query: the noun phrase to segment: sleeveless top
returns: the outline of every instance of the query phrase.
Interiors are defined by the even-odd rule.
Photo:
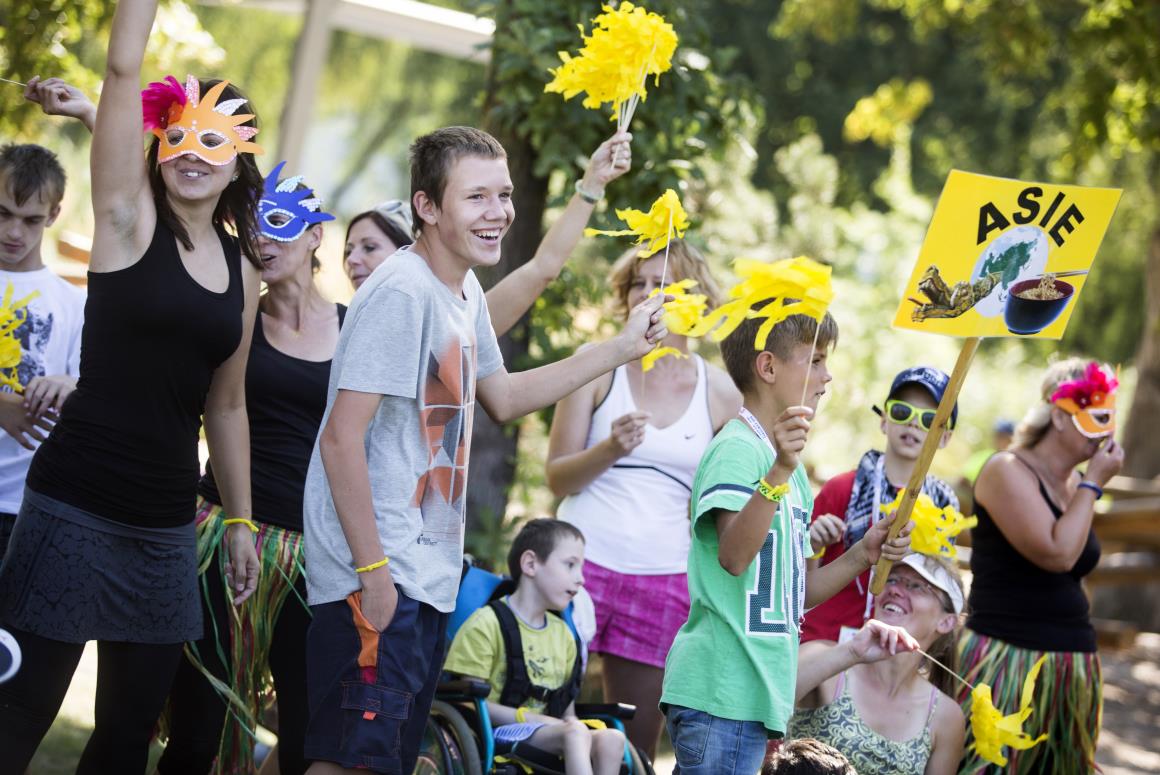
[[[581,491],[564,498],[558,509],[558,518],[575,524],[585,535],[587,560],[619,573],[645,575],[686,573],[690,537],[689,500],[696,468],[714,433],[709,408],[708,376],[704,361],[694,354],[697,370],[697,384],[687,407],[679,419],[662,429],[647,425],[643,442]],[[630,390],[626,365],[614,370],[610,391],[593,413],[585,448],[589,448],[609,437],[613,420],[637,409]],[[646,381],[646,390],[660,388]]]
[[[790,721],[788,737],[792,739],[814,738],[831,746],[844,754],[859,775],[923,775],[932,750],[932,737],[931,724],[940,692],[932,685],[924,729],[918,736],[905,741],[892,740],[876,732],[865,723],[856,709],[853,699],[846,690],[846,672],[839,677],[834,698],[829,704],[818,708],[798,709]]]
[[[972,532],[971,570],[973,577],[969,599],[970,614],[966,626],[978,633],[1001,640],[1017,647],[1042,651],[1075,652],[1096,652],[1096,636],[1089,617],[1089,605],[1080,580],[1097,566],[1101,551],[1094,530],[1089,529],[1086,543],[1077,561],[1069,571],[1063,573],[1048,571],[1034,564],[1009,543],[982,504],[976,506],[977,525]],[[1039,494],[1057,520],[1063,513],[1053,502],[1037,473],[1027,465],[1039,482]]]
[[[238,241],[220,229],[218,234],[228,267],[229,283],[224,293],[213,292],[200,285],[184,268],[173,232],[159,218],[150,244],[141,258],[131,266],[111,272],[89,272],[78,386],[62,407],[61,418],[34,457],[27,480],[29,489],[108,520],[146,527],[170,527],[188,524],[194,517],[199,472],[198,439],[207,395],[215,370],[236,351],[242,339],[244,296]]]
[[[304,485],[313,448],[325,410],[331,360],[311,361],[289,355],[275,348],[265,336],[260,312],[256,320],[246,375],[246,399],[250,431],[251,487],[253,519],[298,532],[303,530],[302,510]],[[213,473],[211,459],[198,486],[198,493],[207,500],[220,506],[222,502]],[[339,325],[343,322],[347,307],[337,303]]]

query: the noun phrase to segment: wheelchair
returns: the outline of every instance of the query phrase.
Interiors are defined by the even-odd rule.
[[[561,758],[523,742],[517,744],[507,753],[497,756],[487,702],[492,687],[488,681],[445,675],[437,690],[420,749],[415,775],[524,775],[529,772],[547,775],[564,775],[564,764]],[[511,582],[465,561],[456,608],[449,620],[447,637],[449,644],[458,629],[475,610],[511,591]],[[576,704],[576,712],[580,718],[601,720],[607,727],[625,731],[623,722],[635,716],[635,706],[621,704]],[[654,775],[654,770],[646,755],[627,742],[621,775]],[[570,604],[561,615],[575,634],[576,629]]]

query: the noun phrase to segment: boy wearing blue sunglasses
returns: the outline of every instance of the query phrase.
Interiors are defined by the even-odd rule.
[[[880,426],[886,438],[886,451],[870,450],[863,455],[856,469],[839,475],[826,482],[815,500],[810,533],[812,547],[816,553],[808,562],[809,570],[833,562],[858,541],[873,524],[884,516],[878,506],[892,502],[909,480],[949,380],[945,373],[935,368],[920,366],[905,369],[895,377],[883,407],[874,406],[873,411],[881,417]],[[839,641],[844,630],[856,632],[874,608],[869,589],[870,572],[866,571],[838,594],[806,613],[802,633],[802,642],[813,640]],[[958,500],[951,485],[929,474],[922,489],[941,508],[951,504],[958,510]],[[957,420],[957,403],[952,412],[950,423],[939,442],[940,449],[948,443]]]

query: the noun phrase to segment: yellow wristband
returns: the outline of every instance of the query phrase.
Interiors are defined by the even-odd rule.
[[[374,563],[361,567],[356,568],[356,573],[363,573],[375,570],[385,566],[389,563],[389,557],[384,556],[384,558]]]
[[[527,717],[528,708],[524,707],[520,707],[516,709],[515,716],[517,723],[525,723],[527,720],[526,715]]]
[[[228,518],[223,521],[223,525],[228,527],[233,524],[244,524],[250,529],[252,533],[258,533],[259,531],[258,527],[250,520],[245,518]]]
[[[779,503],[790,492],[790,487],[788,483],[775,486],[770,485],[764,478],[760,478],[757,484],[757,491],[768,500],[774,503]]]

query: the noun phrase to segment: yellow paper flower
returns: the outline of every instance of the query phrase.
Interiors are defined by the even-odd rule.
[[[956,550],[953,541],[963,530],[977,525],[977,517],[966,517],[950,505],[940,509],[926,493],[920,493],[910,516],[916,525],[911,534],[911,547],[915,552],[952,558],[956,557]],[[906,490],[902,488],[892,503],[880,506],[880,510],[885,514],[893,513],[899,509]]]
[[[775,325],[791,315],[803,314],[821,322],[833,297],[830,267],[803,256],[770,263],[748,259],[739,259],[734,262],[734,272],[741,280],[727,294],[731,299],[707,315],[690,335],[700,336],[711,332],[711,339],[720,342],[748,318],[765,318],[755,337],[755,349],[763,349],[770,333]],[[752,307],[763,302],[768,302],[758,310]]]
[[[593,30],[591,36],[585,35],[582,25],[580,31],[584,44],[576,56],[560,51],[561,67],[548,71],[554,76],[543,91],[561,93],[567,100],[585,91],[584,108],[599,109],[604,103],[611,103],[613,119],[619,114],[622,105],[636,95],[642,100],[646,99],[645,79],[651,74],[659,83],[659,75],[669,70],[678,39],[671,25],[661,16],[625,0],[615,10],[605,4],[602,13],[593,19]]]
[[[26,305],[40,294],[35,291],[19,300],[13,301],[14,286],[9,282],[0,301],[0,385],[8,386],[15,392],[22,392],[22,387],[16,374],[10,371],[20,365],[22,357],[21,345],[15,334],[27,317]]]
[[[616,215],[629,226],[626,230],[609,230],[585,229],[585,236],[603,235],[608,236],[637,236],[636,244],[649,243],[637,254],[642,258],[646,258],[663,249],[670,239],[683,237],[689,226],[688,216],[683,208],[676,192],[668,188],[652,205],[647,213],[635,209],[617,210]]]
[[[1042,656],[1033,666],[1023,684],[1020,708],[1018,712],[1005,716],[993,706],[991,686],[979,683],[971,692],[972,700],[970,718],[975,748],[980,757],[998,766],[1005,766],[1008,760],[1001,749],[1005,745],[1017,750],[1029,749],[1048,737],[1045,733],[1033,739],[1023,731],[1022,725],[1032,713],[1031,704],[1035,681],[1047,656]]]
[[[674,347],[658,345],[642,358],[642,369],[645,373],[651,370],[659,359],[671,355],[680,358],[689,358],[688,354],[681,351]]]

